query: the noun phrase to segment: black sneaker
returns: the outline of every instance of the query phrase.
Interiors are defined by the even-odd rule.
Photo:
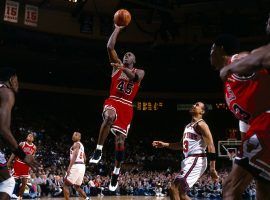
[[[111,191],[115,191],[117,189],[118,185],[118,181],[119,173],[118,175],[114,174],[112,174],[111,179],[109,186],[109,190]]]
[[[93,163],[97,164],[101,159],[102,155],[102,151],[97,149],[96,149],[93,154],[89,162],[89,163]]]

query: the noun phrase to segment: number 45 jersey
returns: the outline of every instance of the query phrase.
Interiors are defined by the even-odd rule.
[[[103,117],[105,112],[108,110],[113,110],[116,114],[116,118],[111,128],[112,133],[120,132],[121,133],[125,135],[127,135],[133,116],[133,106],[132,104],[133,100],[136,96],[139,89],[140,83],[141,82],[136,82],[130,81],[126,74],[121,70],[117,69],[112,75],[111,81],[110,94],[109,98],[105,100],[103,111]],[[137,69],[133,67],[132,72],[134,72],[135,73]]]
[[[115,98],[124,103],[127,103],[132,104],[132,102],[136,95],[138,91],[140,82],[137,82],[129,81],[129,79],[125,73],[121,70],[116,70],[112,75],[110,91],[110,96],[111,98]],[[132,72],[135,73],[137,69],[133,67]]]

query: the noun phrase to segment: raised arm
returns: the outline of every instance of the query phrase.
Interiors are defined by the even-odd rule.
[[[220,72],[220,76],[222,80],[226,80],[226,79],[230,74],[235,73],[235,74],[244,75],[249,74],[257,70],[259,70],[263,68],[270,69],[270,44],[265,46],[264,46],[254,50],[248,55],[245,57],[237,61],[232,63],[229,65],[224,67]]]
[[[117,54],[115,50],[115,46],[117,38],[122,28],[123,27],[116,26],[115,24],[115,28],[108,41],[107,45],[107,49],[110,62],[111,63],[122,63],[120,59],[119,59]]]
[[[153,141],[152,144],[153,147],[158,148],[164,148],[164,147],[169,149],[178,150],[182,150],[182,143],[180,142],[173,143],[169,143],[161,141]]]
[[[215,168],[216,158],[216,152],[212,136],[211,132],[207,124],[203,121],[199,122],[197,127],[198,131],[202,134],[203,139],[207,145],[208,151],[208,157],[210,161],[210,172],[212,179],[217,180],[218,178],[218,176]]]

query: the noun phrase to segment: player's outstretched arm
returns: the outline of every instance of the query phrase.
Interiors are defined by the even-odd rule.
[[[153,141],[152,144],[153,147],[158,148],[165,148],[163,147],[175,150],[182,150],[182,146],[180,142],[173,143],[169,143],[161,141]]]
[[[222,80],[226,80],[226,79],[229,75],[234,73],[237,74],[242,75],[249,74],[255,71],[263,68],[270,69],[270,44],[265,46],[264,46],[254,50],[247,56],[235,62],[234,62],[227,66],[223,68],[220,72],[220,76]]]
[[[115,46],[117,38],[120,32],[123,27],[118,27],[120,26],[115,25],[115,28],[108,41],[107,46],[107,50],[109,58],[110,63],[122,63],[120,59],[119,59],[117,54],[115,50]]]

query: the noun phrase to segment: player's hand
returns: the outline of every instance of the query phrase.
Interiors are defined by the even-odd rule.
[[[167,143],[160,141],[153,141],[152,144],[153,147],[158,148],[164,148],[165,147]]]
[[[33,171],[38,171],[39,165],[39,164],[34,158],[32,155],[26,155],[26,156],[23,161],[25,163],[31,167]]]
[[[220,179],[219,178],[217,171],[214,169],[210,169],[210,175],[213,181],[216,182]]]
[[[111,67],[112,66],[115,68],[119,69],[123,69],[124,67],[125,66],[121,63],[111,63]]]
[[[121,30],[126,27],[124,26],[119,26],[116,24],[114,24],[116,30],[117,29]]]

